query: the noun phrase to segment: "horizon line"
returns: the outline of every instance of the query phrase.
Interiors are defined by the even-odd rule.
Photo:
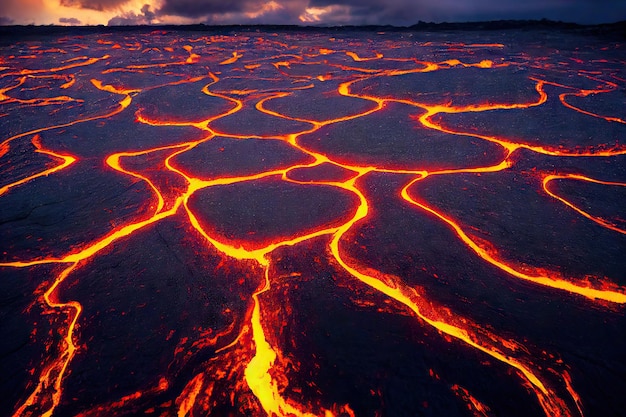
[[[0,28],[19,28],[26,27],[30,28],[34,27],[39,28],[148,28],[171,27],[204,27],[208,28],[243,27],[276,27],[310,29],[355,28],[394,28],[403,29],[414,28],[422,26],[445,26],[464,25],[507,24],[511,25],[516,24],[543,24],[548,23],[580,28],[589,27],[610,26],[623,24],[626,25],[626,20],[619,20],[614,22],[610,22],[589,24],[543,18],[537,19],[506,19],[471,21],[456,21],[428,22],[420,20],[411,25],[377,24],[358,24],[328,25],[318,24],[314,25],[308,24],[283,24],[243,23],[239,24],[235,23],[223,24],[201,23],[185,24],[165,24],[161,23],[155,24],[121,25],[95,24],[97,25],[77,25],[53,23],[37,25],[33,23],[29,24],[16,24],[0,25]]]

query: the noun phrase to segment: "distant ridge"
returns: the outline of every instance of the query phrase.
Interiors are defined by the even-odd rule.
[[[95,26],[25,25],[18,25],[0,26],[0,45],[16,40],[23,40],[52,35],[82,35],[102,33],[117,33],[130,32],[147,33],[160,30],[172,31],[211,32],[253,32],[257,31],[306,32],[402,32],[435,31],[482,31],[505,30],[541,30],[572,31],[600,35],[610,35],[626,39],[626,20],[608,24],[587,25],[543,19],[539,20],[506,20],[475,22],[437,23],[421,21],[410,26],[374,25],[352,26],[311,26],[289,25],[207,25],[203,24],[183,25],[151,25],[129,26],[109,26],[99,25]]]

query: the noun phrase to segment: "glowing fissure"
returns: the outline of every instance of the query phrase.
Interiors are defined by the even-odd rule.
[[[573,174],[566,175],[549,175],[543,178],[543,188],[546,193],[580,214],[590,220],[606,228],[622,234],[626,234],[626,229],[619,227],[612,223],[601,218],[588,213],[565,199],[550,191],[549,184],[552,181],[562,179],[570,179],[589,182],[604,185],[622,187],[626,187],[626,183],[618,182],[596,180],[585,176]]]
[[[251,327],[252,337],[255,347],[255,355],[245,368],[245,378],[247,383],[251,390],[258,399],[268,416],[276,415],[281,417],[285,416],[314,417],[315,415],[300,410],[295,406],[287,402],[280,394],[276,381],[273,380],[269,372],[273,365],[276,359],[276,353],[266,339],[262,323],[259,296],[270,289],[269,270],[269,266],[265,267],[264,283],[261,289],[253,294],[253,307],[251,319]]]
[[[412,288],[404,285],[395,278],[386,276],[376,277],[362,273],[347,263],[343,258],[339,247],[340,241],[346,232],[350,230],[354,224],[367,217],[368,211],[367,199],[355,187],[355,192],[359,195],[361,203],[354,218],[337,232],[330,244],[331,251],[335,259],[347,272],[367,285],[377,290],[407,307],[419,318],[442,333],[452,337],[514,368],[531,384],[532,388],[547,416],[568,416],[572,415],[563,401],[553,392],[549,390],[530,367],[517,359],[502,352],[498,347],[491,345],[483,345],[484,341],[476,341],[476,336],[465,329],[435,318],[428,317],[421,311],[419,306],[423,297]],[[497,336],[493,335],[494,339],[498,341]]]
[[[119,103],[119,107],[111,112],[102,115],[98,115],[68,122],[56,125],[44,127],[24,132],[5,139],[0,145],[0,147],[14,140],[24,137],[40,133],[45,131],[62,129],[68,127],[78,124],[103,119],[107,119],[120,113],[130,105],[132,99],[128,94]],[[96,80],[92,80],[97,89],[101,84]]]
[[[77,322],[82,310],[81,304],[75,301],[70,301],[66,303],[60,303],[52,300],[52,295],[58,287],[76,267],[78,263],[73,263],[59,274],[53,283],[44,294],[43,298],[46,304],[51,308],[63,311],[68,310],[69,319],[68,327],[63,340],[64,345],[58,357],[45,367],[39,376],[39,381],[35,389],[20,407],[15,411],[14,416],[29,415],[28,408],[42,401],[49,406],[43,411],[41,415],[47,417],[51,416],[61,400],[63,378],[71,361],[75,355],[77,348],[74,342],[74,330]],[[52,389],[50,394],[46,391]],[[49,395],[49,399],[44,398]]]
[[[44,73],[53,72],[58,72],[79,67],[87,66],[106,59],[110,58],[110,55],[105,55],[99,58],[90,58],[86,59],[82,62],[78,62],[59,67],[52,68],[48,69],[40,69],[36,70],[30,69],[22,69],[19,73],[23,75],[27,75]],[[11,75],[10,73],[3,75]]]
[[[232,184],[244,181],[251,181],[263,178],[277,175],[281,175],[283,180],[291,182],[296,182],[287,178],[287,172],[292,169],[302,167],[300,166],[295,166],[285,170],[264,172],[260,174],[242,178],[243,177],[222,178],[218,180],[208,181],[202,181],[194,179],[190,179],[190,188],[184,200],[184,204],[190,221],[194,228],[198,231],[216,248],[221,252],[226,254],[236,259],[249,259],[257,261],[261,265],[268,265],[267,255],[279,247],[284,246],[292,246],[304,241],[317,237],[334,233],[340,228],[334,227],[320,229],[307,234],[283,241],[279,241],[271,244],[265,247],[254,250],[247,250],[240,246],[235,247],[221,242],[217,239],[209,235],[203,228],[197,218],[189,207],[188,202],[189,197],[196,191],[200,189],[216,185],[225,185]],[[351,187],[347,185],[339,183],[324,183],[351,191]]]
[[[41,145],[39,136],[35,135],[31,141],[36,148],[35,152],[47,155],[56,159],[61,159],[62,163],[52,168],[47,169],[36,174],[32,175],[15,182],[8,184],[0,188],[0,196],[10,190],[10,189],[26,183],[40,177],[46,176],[62,170],[74,163],[77,159],[73,156],[60,154],[46,149]]]
[[[148,225],[152,224],[158,221],[171,216],[175,214],[182,202],[182,198],[179,198],[173,208],[167,211],[158,213],[148,219],[127,225],[122,227],[97,241],[91,245],[77,252],[69,254],[60,258],[45,258],[28,261],[20,261],[0,263],[0,266],[19,267],[25,267],[53,263],[75,263],[84,260],[93,256],[113,243],[122,238],[126,237]]]
[[[82,103],[82,100],[66,96],[59,96],[44,98],[37,98],[27,99],[11,97],[6,94],[8,92],[22,86],[28,78],[39,79],[43,78],[62,79],[66,79],[65,77],[52,75],[48,76],[39,76],[29,75],[18,78],[18,83],[4,88],[0,88],[0,100],[3,104],[18,103],[26,105],[39,106],[58,105],[70,102]],[[75,79],[73,78],[69,81],[59,87],[61,88],[67,88],[74,84]],[[22,92],[28,89],[22,88]]]
[[[216,348],[211,360],[217,362],[234,349],[250,359],[242,372],[219,370],[219,376],[210,375],[206,363],[197,366],[173,398],[170,394],[169,374],[162,376],[157,388],[131,392],[115,401],[108,401],[84,413],[115,413],[142,397],[166,392],[170,400],[149,411],[166,410],[183,417],[207,409],[203,397],[210,397],[218,379],[238,378],[228,401],[236,408],[235,395],[248,388],[257,403],[246,405],[257,414],[313,417],[313,410],[329,417],[337,414],[355,416],[349,404],[325,409],[310,400],[283,396],[293,372],[276,363],[283,351],[269,342],[278,325],[269,311],[263,311],[261,297],[275,297],[270,291],[270,269],[276,249],[296,246],[323,236],[330,240],[327,257],[353,278],[411,311],[423,323],[435,329],[447,340],[454,340],[509,367],[538,401],[546,416],[582,416],[584,399],[579,396],[567,371],[552,371],[560,386],[545,378],[544,364],[534,363],[525,345],[497,335],[490,325],[480,325],[428,300],[424,293],[398,278],[364,266],[341,245],[374,210],[358,182],[372,172],[409,176],[397,198],[409,203],[419,214],[431,216],[454,232],[455,237],[481,259],[511,277],[586,297],[599,306],[626,304],[626,289],[602,277],[602,289],[553,273],[529,273],[477,242],[460,222],[411,195],[411,187],[430,176],[495,173],[512,168],[519,150],[556,157],[614,157],[626,154],[626,149],[620,142],[611,147],[559,147],[532,144],[442,126],[434,121],[437,115],[541,108],[547,101],[546,85],[569,90],[558,96],[559,102],[570,111],[615,124],[624,124],[624,120],[584,110],[566,102],[569,96],[585,97],[616,91],[624,80],[614,83],[578,74],[603,86],[593,90],[566,86],[541,75],[530,75],[537,98],[522,102],[493,103],[483,100],[464,105],[422,103],[415,99],[377,96],[367,89],[356,93],[356,83],[369,80],[392,84],[399,76],[440,71],[492,71],[521,63],[480,58],[481,48],[507,49],[501,43],[420,43],[421,48],[448,48],[446,58],[426,62],[414,56],[398,57],[384,51],[392,44],[377,43],[376,50],[340,46],[327,39],[322,45],[297,48],[297,35],[288,35],[283,42],[258,37],[256,45],[264,54],[243,44],[251,38],[217,36],[170,40],[162,45],[141,45],[148,40],[98,41],[97,48],[110,52],[99,58],[74,57],[48,69],[27,69],[3,57],[3,77],[14,77],[0,89],[0,104],[41,109],[83,104],[83,100],[72,98],[78,79],[104,92],[120,96],[113,110],[15,134],[0,142],[0,158],[11,158],[15,140],[30,137],[35,152],[49,157],[56,165],[46,169],[33,168],[29,174],[0,188],[0,197],[14,189],[70,168],[82,158],[42,145],[41,133],[96,121],[107,121],[120,113],[134,111],[135,123],[155,127],[192,127],[202,132],[195,140],[165,141],[148,149],[128,147],[104,156],[103,165],[121,176],[143,182],[151,193],[150,213],[140,215],[95,240],[74,245],[70,252],[54,258],[48,255],[0,263],[2,268],[26,268],[38,265],[61,264],[61,270],[37,299],[43,308],[66,317],[58,332],[64,336],[33,372],[37,380],[14,410],[14,416],[39,414],[51,417],[57,408],[73,401],[64,397],[64,382],[80,349],[76,327],[84,307],[76,300],[61,302],[61,285],[76,271],[98,261],[104,250],[167,218],[182,218],[189,231],[222,257],[243,267],[261,267],[264,272],[261,288],[249,293],[247,312],[203,340],[177,346],[191,346],[183,362],[205,348]],[[501,161],[448,169],[392,168],[338,161],[343,155],[309,149],[299,137],[314,134],[325,127],[359,119],[384,111],[392,103],[407,104],[423,112],[410,121],[447,135],[467,136],[500,145],[505,151]],[[345,210],[348,220],[322,224],[308,230],[290,231],[287,237],[275,237],[252,250],[245,239],[228,240],[212,229],[211,220],[193,211],[189,200],[201,189],[272,179],[309,187],[328,187],[354,197],[357,204]],[[237,140],[280,140],[313,160],[261,170],[244,176],[235,172],[209,180],[198,178],[174,162],[177,156],[198,151],[200,146],[220,136]],[[207,79],[202,94],[223,100],[229,105],[202,117],[171,120],[162,114],[149,115],[132,100],[146,91],[198,82]],[[296,94],[333,83],[337,86],[323,93],[332,96],[370,101],[368,109],[335,114],[330,110],[318,118],[298,116],[296,105],[291,116],[272,109],[272,100],[293,100]],[[269,120],[283,120],[310,124],[296,133],[240,134],[235,123],[225,133],[214,127],[239,112],[258,111]],[[542,172],[542,190],[559,204],[602,227],[624,236],[623,227],[586,211],[550,189],[551,181],[576,180],[617,187],[626,187],[621,181],[603,181],[581,174]],[[342,178],[295,180],[288,175],[296,170],[311,170],[326,165],[349,173]],[[468,389],[455,384],[448,387],[466,403],[475,415],[489,415],[490,407],[470,394]],[[159,54],[156,62],[142,62],[111,68],[111,56],[142,50],[142,55]],[[54,82],[65,92],[55,97],[19,98],[13,93],[38,91],[37,83]],[[170,78],[142,87],[126,86],[123,76],[136,77],[147,75],[158,79],[161,74]],[[153,157],[151,168],[169,176],[161,182],[149,169],[131,168],[130,161]],[[253,84],[230,90],[220,87],[220,80],[251,78]],[[216,349],[218,340],[227,334],[229,343]],[[43,56],[43,50],[26,51],[36,59]],[[89,71],[96,62],[107,67],[99,71]],[[529,62],[529,67],[545,69],[542,63]],[[450,52],[472,51],[457,58]],[[73,53],[88,47],[77,43]],[[32,90],[25,87],[27,81],[36,83]],[[153,67],[153,75],[143,71]],[[162,42],[158,33],[153,37]]]
[[[460,239],[481,258],[511,275],[518,278],[536,283],[551,288],[563,290],[589,298],[591,300],[602,300],[622,304],[626,303],[626,293],[620,291],[604,290],[592,288],[588,286],[577,285],[559,276],[534,276],[526,274],[518,270],[506,263],[499,260],[469,237],[462,228],[456,222],[439,212],[423,203],[417,201],[409,195],[408,189],[416,182],[412,182],[403,188],[402,193],[402,197],[407,201],[440,219],[453,229]]]
[[[192,409],[194,405],[196,399],[199,394],[201,389],[204,382],[204,374],[200,373],[193,378],[188,384],[185,388],[183,392],[178,398],[176,402],[179,404],[178,417],[183,417],[187,416]]]
[[[489,407],[482,403],[477,399],[470,394],[468,390],[463,387],[456,385],[455,384],[452,388],[462,399],[468,403],[468,407],[471,407],[475,412],[476,417],[489,417]]]

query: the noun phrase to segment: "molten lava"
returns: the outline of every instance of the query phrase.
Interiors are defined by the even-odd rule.
[[[375,35],[318,31],[252,32],[228,33],[132,31],[22,40],[1,47],[0,88],[0,205],[0,263],[4,344],[0,350],[4,416],[146,414],[150,415],[357,416],[377,415],[518,416],[604,416],[624,410],[623,365],[626,286],[622,257],[626,241],[625,199],[626,117],[616,109],[623,108],[624,44],[573,37],[565,47],[534,43],[534,34],[471,33],[463,43],[459,34],[380,33]]]

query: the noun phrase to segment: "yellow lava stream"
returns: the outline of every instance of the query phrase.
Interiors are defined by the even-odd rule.
[[[40,177],[46,176],[62,170],[74,163],[77,159],[73,156],[61,154],[45,149],[41,144],[39,135],[35,135],[32,140],[32,142],[36,149],[35,152],[41,153],[52,157],[56,159],[61,159],[62,163],[52,168],[47,169],[43,171],[6,185],[0,188],[0,196],[13,188]]]
[[[44,403],[49,403],[49,407],[41,415],[44,417],[50,417],[59,403],[62,395],[62,384],[64,375],[77,350],[73,337],[74,330],[78,319],[82,311],[82,307],[80,303],[73,301],[62,303],[55,301],[51,298],[57,288],[76,267],[78,263],[73,263],[59,274],[56,278],[54,282],[43,295],[46,304],[51,308],[62,310],[68,310],[69,320],[68,328],[63,339],[64,344],[64,348],[62,352],[53,362],[43,369],[39,377],[39,381],[35,389],[20,407],[15,411],[14,416],[30,415],[28,408],[41,402],[40,396],[47,394],[44,390],[49,390],[52,386],[52,392],[49,400],[43,400]]]
[[[265,266],[265,278],[263,287],[252,296],[254,302],[251,319],[252,336],[255,346],[255,355],[245,368],[245,379],[248,385],[261,404],[268,416],[274,416],[285,417],[289,416],[306,417],[315,417],[314,414],[303,412],[293,405],[289,403],[281,396],[276,382],[269,373],[276,359],[276,353],[266,340],[261,318],[261,312],[259,296],[270,289],[269,272],[269,267]]]
[[[551,196],[588,219],[606,228],[622,234],[626,234],[626,230],[615,225],[601,218],[592,215],[578,207],[572,203],[561,197],[549,190],[549,184],[551,181],[563,179],[569,179],[582,181],[605,185],[613,186],[626,187],[626,183],[618,182],[603,181],[590,178],[582,175],[570,174],[564,175],[549,175],[544,178],[542,183],[544,191]]]
[[[253,293],[248,307],[249,324],[235,340],[215,353],[236,345],[245,345],[249,334],[253,357],[245,366],[243,378],[265,413],[271,417],[315,417],[307,407],[283,396],[283,389],[275,376],[280,370],[276,363],[281,353],[279,348],[271,345],[265,332],[272,329],[263,316],[261,296],[270,290],[270,254],[279,247],[292,246],[322,236],[329,236],[332,259],[352,277],[407,308],[422,322],[446,337],[486,355],[509,367],[534,394],[547,417],[570,417],[574,415],[568,404],[576,405],[578,414],[582,416],[582,406],[567,371],[559,375],[571,400],[565,402],[543,377],[544,370],[526,357],[523,347],[459,316],[441,314],[441,308],[432,304],[416,289],[406,284],[399,278],[361,266],[342,251],[341,242],[371,211],[366,197],[356,182],[372,171],[412,175],[412,179],[401,189],[400,197],[417,209],[431,215],[451,229],[464,244],[483,260],[511,276],[543,286],[583,296],[590,300],[626,304],[626,294],[622,287],[600,289],[571,282],[563,277],[549,274],[529,274],[499,259],[496,253],[481,246],[465,231],[460,223],[411,196],[408,189],[428,176],[466,172],[481,173],[502,171],[511,167],[510,158],[514,151],[524,148],[537,153],[559,156],[591,156],[590,152],[576,153],[509,141],[501,138],[454,131],[437,124],[432,119],[438,114],[529,108],[546,103],[548,97],[543,87],[550,82],[533,78],[538,98],[530,103],[493,104],[461,106],[424,104],[412,101],[378,97],[352,93],[349,88],[356,82],[375,77],[389,77],[418,72],[429,72],[456,66],[488,69],[499,65],[487,60],[467,64],[455,59],[438,62],[418,62],[424,68],[392,70],[341,67],[360,74],[340,83],[335,91],[338,95],[372,101],[376,106],[360,113],[321,121],[286,116],[263,107],[268,101],[294,95],[293,91],[315,87],[311,84],[278,92],[261,92],[268,96],[258,100],[254,109],[269,116],[312,124],[309,129],[293,134],[272,136],[313,157],[313,162],[264,171],[253,175],[225,177],[209,180],[195,178],[172,164],[172,159],[219,135],[210,124],[216,120],[236,113],[244,107],[244,101],[231,96],[250,94],[254,90],[235,90],[219,93],[210,90],[220,79],[206,68],[201,76],[171,83],[176,84],[212,79],[201,91],[205,94],[227,100],[232,106],[229,110],[200,121],[186,122],[151,120],[138,110],[135,122],[156,126],[191,126],[207,132],[203,139],[138,151],[117,152],[104,158],[106,165],[121,174],[145,182],[154,194],[155,201],[152,212],[58,258],[41,258],[0,263],[0,267],[26,267],[45,264],[63,264],[54,280],[44,293],[42,305],[66,315],[58,354],[41,366],[36,387],[14,413],[14,417],[32,415],[35,408],[44,416],[51,417],[61,400],[64,377],[77,350],[75,330],[83,307],[76,301],[59,302],[57,290],[68,276],[106,248],[148,226],[177,214],[186,215],[189,225],[220,253],[237,260],[254,261],[264,269],[262,285]],[[382,109],[389,101],[407,104],[425,111],[416,119],[423,127],[450,134],[472,136],[501,145],[507,153],[500,163],[485,167],[435,171],[392,169],[352,165],[336,162],[329,156],[310,150],[298,143],[298,136],[312,133],[325,126],[367,116]],[[204,226],[189,205],[190,198],[198,191],[206,188],[262,179],[271,176],[279,177],[284,181],[315,186],[331,186],[355,196],[358,202],[348,220],[337,226],[324,226],[308,232],[273,241],[261,248],[247,250],[242,244],[223,241]],[[122,96],[116,108],[105,114],[36,129],[15,135],[0,143],[0,156],[10,151],[10,141],[33,134],[34,151],[62,161],[57,165],[0,188],[0,196],[11,189],[37,178],[61,171],[77,161],[75,157],[54,152],[43,147],[38,133],[117,115],[130,106],[134,96],[143,90],[104,85],[102,81],[91,79],[91,84],[97,89]],[[141,156],[160,151],[170,151],[161,168],[169,174],[177,174],[188,183],[177,189],[167,204],[157,184],[147,175],[124,168],[123,159]],[[625,183],[601,181],[580,175],[554,175],[543,177],[543,191],[584,217],[618,233],[626,234],[626,230],[587,212],[548,189],[551,181],[567,179],[624,187]],[[301,168],[311,168],[327,162],[355,174],[348,180],[299,182],[288,177],[290,171]],[[197,372],[174,402],[179,417],[191,415],[207,374]],[[56,72],[92,64],[110,57],[106,55],[100,58],[81,58],[70,64],[46,70],[23,69],[16,84],[0,89],[0,101],[11,101],[8,91],[23,85],[28,77],[45,72]],[[166,63],[127,66],[131,69],[196,64],[205,57],[194,53],[191,45],[182,47],[189,55],[184,60]],[[583,96],[607,90],[581,91],[558,96],[565,107],[612,122],[624,123],[622,119],[605,117],[578,109],[566,102],[567,95]],[[461,386],[456,390],[472,403],[475,410],[487,415],[488,407],[473,397]],[[341,51],[356,63],[385,59],[382,53],[366,58],[355,52]],[[236,51],[228,58],[216,63],[226,72],[244,56]],[[220,136],[241,139],[268,139],[268,136],[240,135],[230,133]],[[592,156],[612,156],[626,153],[626,149],[594,152]],[[70,97],[62,96],[44,100],[46,104],[71,101]],[[336,75],[317,75],[296,77],[327,81]],[[282,67],[290,68],[292,61],[270,62],[280,72]],[[69,89],[76,80],[72,74],[60,88]],[[466,47],[504,47],[500,44],[459,45]],[[256,62],[243,66],[250,72],[262,65]],[[318,55],[328,55],[339,51],[321,48]],[[335,416],[334,411],[318,407],[326,417]],[[165,378],[158,389],[165,390],[168,386]],[[345,406],[341,411],[353,416],[349,407]],[[283,55],[299,60],[304,60],[300,55]],[[128,399],[138,398],[141,394],[129,394]]]
[[[601,300],[621,304],[626,303],[626,293],[610,290],[597,289],[586,286],[577,285],[561,277],[544,275],[535,276],[529,275],[518,270],[508,264],[497,259],[488,251],[483,248],[468,236],[462,228],[453,220],[423,203],[417,201],[410,196],[408,190],[415,182],[421,180],[421,177],[411,182],[403,188],[401,194],[403,199],[436,217],[452,228],[460,239],[482,259],[515,277],[551,288],[563,290],[586,297],[592,300]]]
[[[571,413],[563,401],[551,390],[547,387],[530,367],[517,359],[504,353],[498,348],[492,344],[486,344],[486,340],[478,340],[477,336],[464,328],[459,327],[436,318],[429,317],[421,311],[420,304],[425,302],[415,290],[396,279],[382,274],[377,277],[363,273],[348,264],[343,258],[339,245],[340,241],[345,234],[355,224],[366,217],[368,213],[368,204],[364,195],[356,187],[352,190],[360,197],[360,204],[356,215],[335,234],[330,244],[331,252],[337,261],[348,273],[367,285],[397,301],[408,308],[419,318],[442,333],[451,337],[494,358],[499,361],[508,365],[517,370],[520,374],[530,385],[538,400],[548,417],[565,416],[571,416]],[[495,335],[491,335],[492,339],[500,341],[500,338]],[[503,346],[507,346],[507,342],[501,342]]]

